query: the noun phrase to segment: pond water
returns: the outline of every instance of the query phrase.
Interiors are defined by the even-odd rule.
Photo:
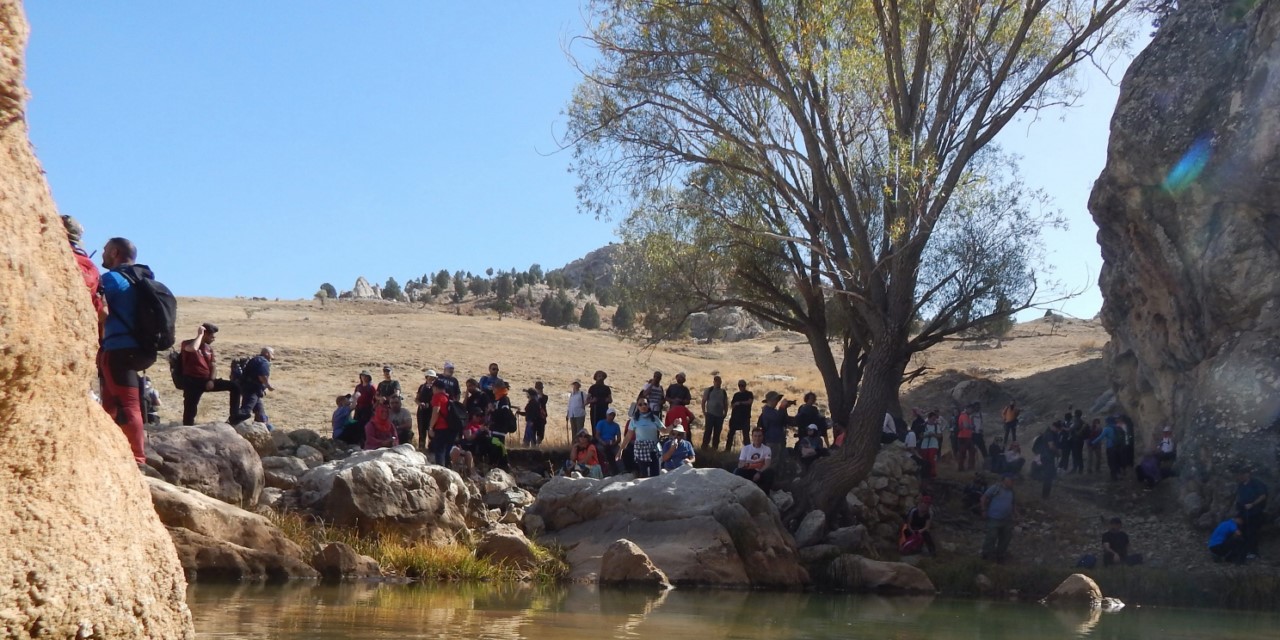
[[[595,640],[632,637],[658,640],[735,638],[780,640],[794,638],[891,639],[900,640],[1098,638],[1124,640],[1203,638],[1246,640],[1278,637],[1279,615],[1268,613],[1131,607],[1114,614],[1080,611],[1055,611],[1033,604],[833,594],[695,590],[676,589],[661,595],[588,586],[468,585],[412,585],[360,584],[333,586],[300,583],[284,585],[191,586],[188,597],[199,638],[306,640],[441,638]]]

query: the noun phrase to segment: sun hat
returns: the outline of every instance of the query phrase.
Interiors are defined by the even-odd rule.
[[[425,372],[425,377],[429,377],[433,378],[438,377],[438,376],[437,372],[433,369],[427,369]]]

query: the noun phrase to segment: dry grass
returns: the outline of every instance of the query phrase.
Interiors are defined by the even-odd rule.
[[[461,316],[451,306],[431,307],[375,301],[269,301],[238,299],[182,298],[179,302],[179,333],[185,339],[200,322],[211,321],[220,325],[217,343],[221,376],[225,376],[229,357],[250,355],[267,345],[277,348],[272,382],[279,389],[265,400],[274,424],[287,430],[304,427],[327,433],[335,395],[352,391],[361,368],[377,371],[385,364],[391,364],[407,395],[413,395],[426,367],[440,369],[446,359],[456,363],[459,378],[483,375],[489,362],[498,362],[520,402],[520,390],[542,380],[551,399],[546,447],[563,447],[569,444],[563,414],[570,381],[578,378],[588,385],[595,369],[607,370],[617,405],[631,402],[655,369],[664,371],[668,383],[679,370],[687,373],[691,390],[708,386],[713,370],[720,373],[731,390],[739,379],[746,379],[759,399],[770,389],[798,398],[809,390],[819,394],[819,405],[825,406],[824,386],[804,337],[779,331],[746,342],[699,344],[687,340],[649,349],[608,331],[561,330],[511,316],[503,319],[481,309],[464,308]],[[1016,326],[1002,348],[975,350],[939,348],[913,358],[912,367],[926,364],[934,369],[912,385],[926,383],[937,371],[974,369],[997,381],[1026,377],[1081,361],[1077,346],[1087,340],[1106,342],[1105,332],[1096,324],[1077,322],[1062,325],[1055,336],[1045,336],[1039,322]],[[163,381],[168,376],[157,368],[152,373],[163,395],[162,419],[178,420],[181,412],[180,394]],[[226,415],[225,395],[211,394],[202,402],[201,419],[214,420]],[[770,375],[790,376],[795,379],[775,383],[761,378]]]
[[[458,541],[444,546],[408,540],[404,536],[385,531],[361,537],[354,529],[331,526],[315,519],[294,513],[272,515],[272,520],[286,536],[310,553],[331,542],[346,543],[359,553],[375,559],[385,572],[410,578],[438,582],[521,581],[558,582],[568,577],[569,569],[559,552],[535,544],[534,549],[539,565],[529,570],[479,557],[470,545]]]

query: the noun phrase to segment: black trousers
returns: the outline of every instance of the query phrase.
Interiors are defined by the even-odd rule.
[[[725,420],[725,416],[719,416],[707,415],[705,421],[704,434],[702,440],[701,448],[705,449],[709,447],[716,450],[719,446],[721,435]]]
[[[204,393],[212,393],[229,392],[229,405],[228,416],[232,420],[240,407],[240,389],[238,385],[227,380],[219,379],[213,380],[213,389],[206,389],[207,380],[202,380],[188,377],[183,379],[183,413],[182,424],[188,426],[194,425],[200,401]]]

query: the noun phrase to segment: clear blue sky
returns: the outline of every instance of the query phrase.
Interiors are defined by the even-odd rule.
[[[486,3],[405,2],[30,2],[27,7],[32,33],[28,57],[30,131],[61,211],[83,221],[91,250],[113,235],[125,235],[140,245],[140,258],[180,295],[308,297],[325,281],[347,290],[360,274],[379,284],[390,275],[401,281],[443,268],[480,272],[487,268],[557,267],[613,239],[613,224],[577,213],[568,153],[556,153],[562,110],[579,78],[564,54],[566,40],[583,28],[578,0]],[[1058,280],[1090,291],[1063,307],[1070,314],[1091,317],[1102,303],[1095,284],[1101,261],[1085,202],[1105,159],[1106,130],[1117,92],[1099,73],[1088,73],[1089,92],[1077,109],[1045,113],[1037,124],[1013,126],[1001,139],[1007,148],[1022,155],[1026,181],[1047,189],[1072,223],[1069,232],[1051,234],[1048,252]]]

